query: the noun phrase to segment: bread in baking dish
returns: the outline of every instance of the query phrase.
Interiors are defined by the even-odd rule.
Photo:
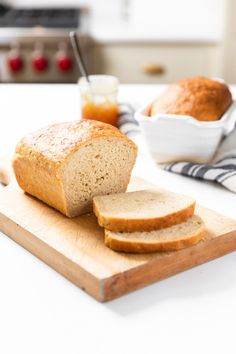
[[[170,85],[163,94],[152,103],[148,108],[147,115],[152,116],[163,113],[164,114],[186,115],[191,116],[201,121],[214,121],[220,119],[232,102],[232,96],[228,87],[225,83],[215,80],[209,79],[205,77],[195,77],[178,81]]]
[[[13,162],[13,167],[18,184],[26,192],[34,196],[68,216],[73,217],[88,212],[92,210],[92,200],[94,196],[125,191],[129,182],[132,168],[135,162],[137,151],[136,145],[116,128],[112,126],[98,121],[88,120],[84,121],[77,121],[55,124],[39,130],[24,137],[17,146]]]

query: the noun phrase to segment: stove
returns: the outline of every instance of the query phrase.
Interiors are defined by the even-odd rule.
[[[90,44],[87,28],[88,11],[83,8],[73,8],[69,7],[61,8],[14,8],[7,6],[0,5],[0,82],[77,82],[79,74],[73,54],[69,38],[69,33],[71,29],[77,32],[79,41],[88,66],[89,68]]]
[[[28,28],[38,26],[49,28],[79,28],[79,22],[80,10],[77,8],[37,8],[33,9],[25,8],[13,8],[1,6],[0,9],[0,27],[9,27]]]

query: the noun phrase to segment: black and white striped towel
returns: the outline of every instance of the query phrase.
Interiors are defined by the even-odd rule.
[[[204,180],[212,181],[220,184],[236,194],[236,127],[222,142],[219,147],[216,155],[213,161],[207,164],[200,164],[185,162],[177,162],[169,164],[163,164],[159,166],[168,171]],[[141,133],[137,122],[134,118],[134,109],[129,105],[121,105],[119,124],[119,129],[131,138],[135,135]]]
[[[134,115],[135,111],[133,107],[131,105],[124,103],[125,104],[120,104],[119,107],[120,110],[119,115],[118,126],[121,131],[126,135],[131,138],[137,134],[140,133],[140,130],[138,122],[135,120]]]

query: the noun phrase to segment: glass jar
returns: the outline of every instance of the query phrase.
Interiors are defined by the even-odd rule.
[[[84,76],[79,79],[79,85],[81,100],[81,115],[82,119],[90,119],[97,120],[117,126],[118,115],[119,109],[117,102],[117,97],[119,82],[117,78],[113,76],[107,75],[89,75],[89,83]]]

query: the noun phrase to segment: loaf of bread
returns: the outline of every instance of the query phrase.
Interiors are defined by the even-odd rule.
[[[116,128],[110,125],[98,121],[86,120],[55,124],[37,131],[23,138],[17,146],[13,162],[13,167],[18,184],[26,192],[36,197],[69,217],[73,217],[88,212],[92,210],[92,200],[94,196],[125,191],[129,182],[132,169],[136,159],[137,151],[136,145]]]
[[[142,232],[122,233],[105,230],[105,244],[112,249],[118,251],[134,253],[147,253],[159,251],[172,251],[181,249],[195,244],[204,238],[206,232],[204,223],[199,216],[194,215],[186,221],[182,223],[164,229],[147,232]]]
[[[156,230],[180,223],[184,221],[193,215],[195,207],[195,200],[190,197],[160,189],[153,190],[145,190],[133,192],[122,193],[111,195],[98,196],[93,199],[93,209],[96,216],[97,216],[99,225],[109,230],[121,232],[144,231]]]
[[[154,116],[158,114],[165,114],[186,115],[191,116],[201,121],[214,121],[220,119],[232,102],[232,95],[227,85],[222,82],[202,77],[194,77],[192,78],[178,81],[170,85],[163,94],[150,105],[146,113],[150,116]]]

